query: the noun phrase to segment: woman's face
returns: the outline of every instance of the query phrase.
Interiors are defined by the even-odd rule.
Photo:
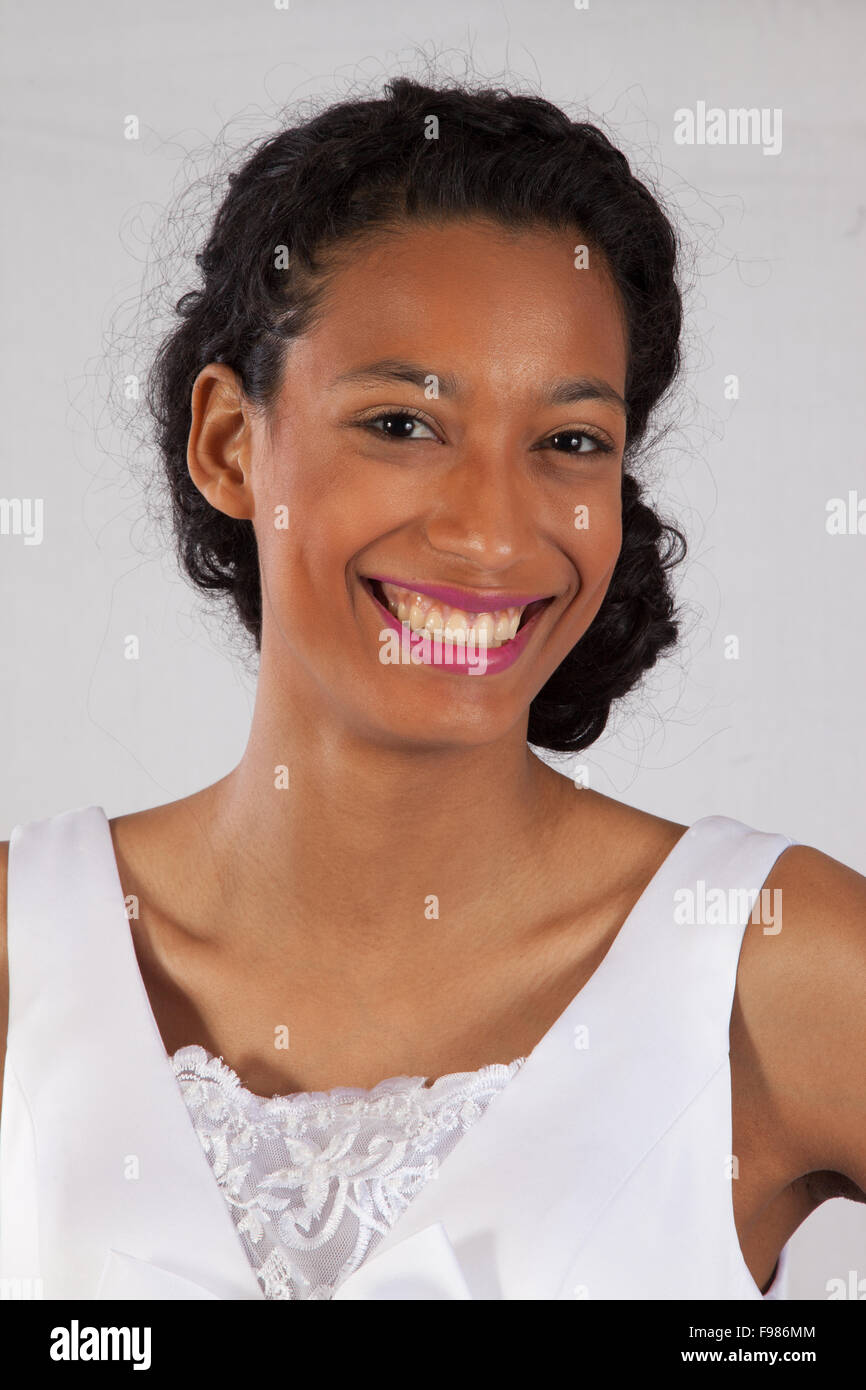
[[[621,472],[625,433],[626,338],[618,295],[601,258],[590,253],[589,267],[575,268],[576,235],[540,230],[513,233],[483,219],[409,226],[344,260],[329,289],[320,323],[291,345],[270,424],[253,418],[247,474],[263,579],[262,665],[357,733],[391,745],[441,747],[487,743],[517,729],[523,739],[530,702],[593,621],[608,587],[621,546]]]

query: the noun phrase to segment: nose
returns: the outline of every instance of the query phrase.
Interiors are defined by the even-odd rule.
[[[539,497],[533,491],[532,481],[505,450],[484,450],[476,448],[467,450],[443,476],[438,493],[427,512],[424,524],[428,542],[438,553],[463,560],[473,571],[485,571],[491,576],[514,570],[531,557],[537,546]]]

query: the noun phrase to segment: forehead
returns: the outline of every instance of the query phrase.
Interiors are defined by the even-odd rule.
[[[575,268],[575,247],[582,243],[579,231],[538,228],[512,230],[480,218],[432,225],[413,222],[337,255],[316,326],[292,347],[292,362],[329,375],[378,355],[413,357],[455,372],[468,382],[516,391],[543,378],[575,372],[602,377],[622,392],[627,364],[626,333],[620,297],[604,259],[590,247],[587,267]]]

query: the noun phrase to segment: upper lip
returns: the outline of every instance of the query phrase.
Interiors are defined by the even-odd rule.
[[[437,599],[453,608],[472,613],[490,613],[512,607],[521,607],[552,597],[548,594],[524,593],[494,589],[466,589],[424,581],[408,580],[389,575],[376,574],[365,576],[369,580],[390,584]]]

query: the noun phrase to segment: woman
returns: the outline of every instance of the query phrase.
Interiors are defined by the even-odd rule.
[[[866,880],[817,850],[716,815],[686,827],[575,786],[528,747],[577,752],[600,737],[611,708],[677,638],[669,572],[683,552],[681,537],[645,503],[633,472],[652,412],[677,376],[681,312],[674,231],[659,205],[602,133],[536,97],[426,87],[400,77],[378,99],[343,103],[264,142],[233,178],[199,260],[202,285],[182,298],[148,383],[182,560],[195,584],[228,597],[261,656],[255,711],[244,757],[230,774],[186,799],[110,820],[95,806],[16,828],[10,840],[8,902],[10,1013],[0,1154],[4,1275],[43,1281],[45,1296],[281,1298],[756,1298],[782,1295],[785,1243],[810,1212],[831,1195],[864,1200],[866,1161],[863,970]]]

